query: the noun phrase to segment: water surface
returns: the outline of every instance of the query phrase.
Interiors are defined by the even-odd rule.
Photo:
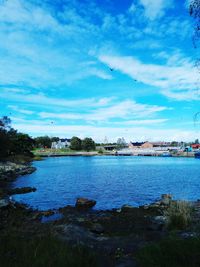
[[[197,200],[200,196],[200,174],[199,170],[200,164],[200,160],[193,158],[172,158],[150,157],[117,157],[113,156],[73,157],[69,157],[46,158],[42,161],[38,161],[33,164],[38,169],[34,173],[20,177],[15,182],[13,187],[23,187],[27,186],[36,187],[37,191],[32,193],[14,196],[15,199],[36,208],[43,210],[62,207],[69,204],[74,205],[77,197],[85,197],[95,199],[97,202],[96,209],[109,209],[119,207],[125,203],[135,205],[139,205],[151,202],[160,197],[161,193],[172,193],[176,199]]]

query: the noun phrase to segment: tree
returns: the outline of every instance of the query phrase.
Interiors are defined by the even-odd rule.
[[[199,144],[199,139],[196,139],[195,142],[195,144]]]
[[[0,118],[0,157],[1,159],[5,159],[10,156],[22,155],[23,156],[34,156],[31,152],[32,148],[33,150],[34,141],[28,134],[18,133],[16,129],[11,128],[10,123],[11,125],[11,121],[7,116],[3,116],[5,117]]]
[[[82,149],[86,151],[96,150],[94,149],[96,149],[96,145],[92,138],[85,138],[82,142]]]
[[[40,147],[45,148],[51,148],[52,141],[50,137],[48,136],[39,136],[41,137],[36,137],[35,140],[35,146],[38,148],[42,148]]]
[[[6,157],[9,153],[9,148],[10,144],[9,137],[8,133],[6,129],[6,125],[4,123],[3,119],[4,118],[0,119],[0,158],[2,158]]]
[[[190,15],[191,16],[194,18],[195,22],[195,27],[194,40],[194,44],[196,48],[196,45],[200,38],[200,0],[192,0],[190,4],[190,9],[189,7]]]
[[[117,142],[117,146],[118,148],[122,148],[125,147],[126,143],[125,139],[124,138],[123,136],[122,138],[118,138]]]
[[[71,138],[70,145],[70,149],[74,150],[79,151],[82,149],[82,143],[81,139],[75,136]]]

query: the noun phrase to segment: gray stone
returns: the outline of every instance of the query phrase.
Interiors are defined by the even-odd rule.
[[[87,209],[91,208],[96,205],[96,201],[95,200],[91,200],[86,198],[77,198],[76,202],[75,207],[81,209]]]
[[[69,242],[75,243],[78,244],[86,244],[86,245],[94,241],[95,241],[96,237],[95,234],[88,230],[83,227],[77,225],[71,224],[67,224],[63,225],[60,225],[55,228],[56,231],[58,235],[60,235],[61,238]]]
[[[0,208],[4,208],[9,206],[10,204],[9,200],[5,199],[0,199]]]
[[[129,211],[130,211],[135,208],[136,207],[134,207],[130,205],[125,204],[125,206],[124,204],[121,208],[121,211],[126,211],[124,212]]]
[[[90,227],[91,232],[95,233],[100,234],[104,232],[104,228],[101,224],[97,223],[94,223],[91,227],[91,229]]]
[[[172,199],[172,195],[170,194],[162,194],[161,197],[161,202],[160,200],[161,204],[168,206],[170,203]]]

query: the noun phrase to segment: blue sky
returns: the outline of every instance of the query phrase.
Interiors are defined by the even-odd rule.
[[[109,141],[114,141],[119,137],[125,137],[126,141],[143,140],[156,141],[169,140],[182,140],[189,141],[199,137],[200,124],[193,121],[194,114],[200,110],[199,80],[200,75],[194,66],[195,60],[198,56],[198,49],[194,49],[192,42],[193,26],[193,21],[188,14],[188,1],[172,0],[97,0],[93,1],[85,0],[80,1],[72,0],[0,0],[0,92],[1,114],[11,116],[13,126],[20,131],[26,132],[33,136],[43,135],[47,134],[51,136],[70,137],[74,135],[81,137],[91,136],[97,141],[103,141],[106,135]]]

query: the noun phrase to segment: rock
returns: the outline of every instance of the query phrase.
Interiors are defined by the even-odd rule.
[[[93,223],[95,224],[92,224],[91,229],[90,227],[91,232],[95,233],[100,234],[104,232],[104,228],[101,224],[97,223]]]
[[[33,192],[37,191],[36,190],[36,188],[32,187],[23,187],[21,188],[16,188],[9,190],[9,192],[8,193],[12,195],[15,194],[23,194]]]
[[[152,225],[151,223],[148,228],[149,230],[158,231],[162,230],[165,225],[166,225],[167,219],[165,216],[157,216],[153,217],[151,221],[152,221]]]
[[[80,217],[76,219],[78,223],[79,222],[80,223],[85,222],[85,219]]]
[[[41,215],[47,217],[54,215],[52,214],[55,214],[55,212],[51,210],[46,210],[48,211],[43,211],[42,210]]]
[[[122,212],[127,212],[132,210],[136,207],[134,207],[130,205],[125,204],[125,205],[122,206],[121,209]]]
[[[194,232],[182,232],[181,234],[180,232],[180,237],[184,239],[193,238],[195,237],[196,239],[198,236],[198,234]]]
[[[162,194],[161,197],[161,202],[160,200],[161,204],[168,206],[170,203],[172,199],[172,195],[170,194]]]
[[[8,207],[10,204],[9,200],[5,199],[0,199],[0,209],[3,208]]]
[[[92,243],[96,240],[96,238],[95,234],[90,231],[89,230],[77,225],[70,224],[66,224],[64,225],[60,225],[55,227],[56,233],[63,239],[67,241],[73,243],[71,244],[87,245],[87,246]]]
[[[91,208],[96,205],[96,201],[95,200],[91,200],[86,198],[77,198],[76,202],[75,207],[81,209],[87,209]]]

